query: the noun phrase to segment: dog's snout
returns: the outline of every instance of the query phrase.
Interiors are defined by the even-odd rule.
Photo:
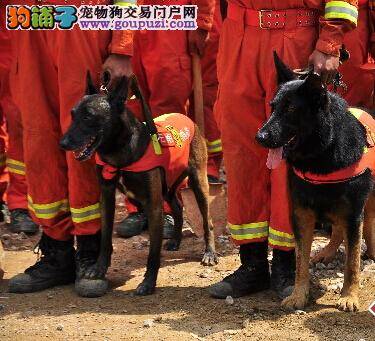
[[[267,141],[270,137],[270,135],[268,131],[263,129],[262,129],[257,132],[256,137],[257,142],[261,144]]]

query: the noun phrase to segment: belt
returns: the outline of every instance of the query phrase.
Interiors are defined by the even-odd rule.
[[[319,10],[304,8],[279,10],[255,10],[242,7],[232,3],[228,3],[228,7],[227,18],[237,21],[244,22],[246,25],[256,27],[263,29],[280,29],[301,27],[316,26],[319,18]]]

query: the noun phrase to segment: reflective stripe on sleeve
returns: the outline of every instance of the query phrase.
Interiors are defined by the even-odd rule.
[[[324,14],[325,19],[344,19],[349,21],[357,25],[358,15],[358,9],[354,6],[344,1],[331,1],[326,4],[325,11],[325,16]]]

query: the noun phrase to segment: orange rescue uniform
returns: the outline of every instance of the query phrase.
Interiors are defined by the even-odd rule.
[[[350,59],[341,65],[339,69],[343,76],[343,80],[347,87],[347,91],[339,91],[341,95],[345,98],[349,105],[370,108],[374,107],[375,69],[375,65],[374,61],[369,61],[370,40],[371,28],[370,22],[371,18],[371,14],[368,0],[359,0],[359,8],[358,27],[354,30],[346,34],[343,42],[346,48],[350,53]],[[366,64],[368,65],[372,64],[372,69],[363,66]]]
[[[338,56],[345,32],[356,26],[357,18],[357,1],[287,0],[274,1],[268,0],[229,0],[227,17],[223,24],[219,46],[218,67],[219,91],[215,111],[221,133],[228,186],[228,225],[235,244],[242,244],[268,240],[271,246],[279,249],[288,250],[294,248],[294,238],[289,217],[289,211],[285,163],[277,169],[270,171],[266,168],[267,150],[256,144],[255,137],[257,131],[268,117],[270,112],[269,102],[273,98],[277,84],[272,52],[276,51],[286,64],[294,68],[307,68],[309,55],[316,49],[324,53]],[[320,32],[316,19],[320,13]]]
[[[11,74],[13,96],[21,112],[24,130],[24,153],[27,172],[26,176],[29,196],[28,203],[33,218],[43,229],[48,236],[57,240],[69,240],[72,234],[78,235],[93,234],[100,230],[99,187],[97,180],[94,160],[79,163],[70,152],[66,153],[59,146],[59,140],[71,123],[71,109],[84,94],[86,72],[90,71],[94,79],[98,82],[103,62],[110,53],[132,55],[132,33],[125,31],[82,31],[77,27],[69,31],[22,31],[12,32],[12,40],[15,46]],[[92,0],[89,5],[112,4],[107,0]],[[50,0],[42,4],[66,4],[65,1]],[[88,2],[75,0],[68,3],[79,6]],[[22,4],[39,5],[39,1],[28,0]]]

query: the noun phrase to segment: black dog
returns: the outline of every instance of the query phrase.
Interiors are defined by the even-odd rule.
[[[134,163],[142,157],[151,141],[150,136],[150,131],[153,121],[143,124],[128,110],[124,104],[128,94],[128,88],[131,87],[141,100],[144,109],[148,109],[138,88],[134,86],[133,79],[123,78],[109,94],[99,94],[88,75],[86,95],[72,111],[72,123],[68,131],[61,140],[61,146],[66,150],[72,150],[79,161],[87,160],[96,152],[103,161],[119,170],[112,179],[104,179],[102,172],[102,167],[98,165],[98,175],[101,187],[102,229],[101,251],[97,262],[86,275],[89,278],[104,278],[110,263],[112,248],[112,236],[115,208],[115,192],[119,182],[132,199],[144,208],[148,221],[150,240],[150,249],[145,277],[142,283],[138,286],[136,293],[140,295],[146,295],[154,292],[160,263],[160,256],[162,241],[163,199],[170,203],[175,221],[175,235],[173,239],[169,240],[166,246],[168,250],[177,250],[181,242],[183,219],[182,208],[176,195],[176,190],[179,184],[188,176],[190,185],[193,190],[203,218],[206,247],[202,261],[203,265],[213,265],[217,263],[217,257],[215,251],[213,228],[208,211],[208,184],[206,171],[207,153],[205,141],[196,126],[190,147],[189,164],[174,185],[170,188],[166,188],[164,170],[157,168],[143,172],[124,172],[119,169]]]
[[[301,309],[307,304],[309,293],[309,262],[315,222],[327,222],[342,230],[346,246],[346,257],[344,285],[338,305],[339,309],[346,311],[353,311],[358,309],[360,249],[364,208],[367,201],[365,225],[369,236],[373,236],[375,216],[374,208],[373,180],[370,167],[353,176],[337,181],[315,182],[302,174],[314,174],[319,178],[348,169],[362,160],[365,148],[369,147],[367,129],[348,109],[346,102],[336,94],[329,92],[323,84],[320,76],[312,72],[300,78],[284,64],[275,53],[275,63],[280,87],[271,103],[272,113],[269,119],[257,133],[256,139],[264,147],[272,149],[283,147],[283,154],[289,166],[288,176],[292,210],[291,216],[296,242],[296,252],[297,268],[294,292],[282,302],[284,306]],[[375,238],[371,237],[368,243],[373,243]]]

